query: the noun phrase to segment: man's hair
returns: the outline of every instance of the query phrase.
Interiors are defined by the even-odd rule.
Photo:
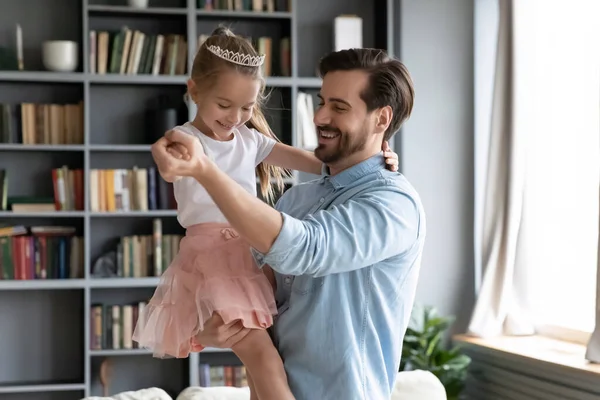
[[[329,72],[342,71],[361,70],[369,73],[369,80],[367,86],[360,95],[361,99],[366,103],[367,111],[370,112],[381,107],[390,106],[393,111],[392,120],[384,136],[384,140],[389,140],[411,114],[414,101],[414,93],[413,82],[407,69],[402,62],[389,56],[386,52],[380,49],[364,48],[355,48],[331,53],[321,59],[319,65],[319,73],[322,78]]]

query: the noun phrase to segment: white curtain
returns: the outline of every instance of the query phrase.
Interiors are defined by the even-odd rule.
[[[596,305],[595,328],[587,345],[586,359],[594,363],[600,363],[600,234],[598,240],[597,266],[596,279]],[[597,89],[600,94],[600,83]],[[600,110],[600,101],[598,107]],[[599,190],[599,199],[600,197],[600,188]],[[600,216],[598,222],[600,223]],[[599,211],[599,217],[600,215],[600,209]],[[599,232],[600,230],[600,225],[599,226]],[[599,147],[598,151],[600,151]]]
[[[497,6],[496,50],[493,67],[486,65],[476,58],[476,135],[476,220],[477,300],[469,328],[469,333],[480,336],[533,334],[539,325],[551,325],[586,332],[590,325],[594,312],[595,273],[597,269],[600,161],[600,2],[581,0],[476,0],[476,18],[480,10]],[[588,351],[589,358],[600,359],[600,326]],[[495,83],[486,90],[486,77]]]
[[[600,363],[600,237],[599,235],[598,244],[598,261],[596,283],[596,309],[595,328],[593,332],[587,345],[586,354],[586,359],[592,362],[596,363]],[[600,217],[599,222],[600,224]]]
[[[478,241],[477,257],[483,277],[478,292],[477,300],[468,331],[479,336],[490,336],[502,334],[532,334],[534,329],[523,307],[522,287],[514,283],[523,281],[519,277],[523,267],[518,250],[523,240],[522,229],[524,229],[523,208],[528,132],[520,126],[517,119],[520,99],[517,95],[515,88],[518,78],[513,61],[519,45],[514,39],[514,25],[513,0],[503,0],[498,3],[498,23],[493,92],[491,106],[491,123],[488,131],[480,124],[479,141],[487,145],[487,156],[481,163],[486,167],[486,177],[480,180],[484,185],[483,198],[478,199],[476,222]],[[482,1],[480,6],[489,7],[489,1]],[[481,159],[481,152],[475,157]],[[483,150],[484,146],[476,146]]]

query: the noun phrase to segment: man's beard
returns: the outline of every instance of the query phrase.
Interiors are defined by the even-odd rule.
[[[315,156],[321,161],[326,164],[330,164],[335,163],[356,153],[363,150],[366,147],[367,137],[366,133],[360,134],[350,134],[342,132],[338,129],[328,125],[326,126],[318,126],[317,131],[321,130],[326,132],[339,133],[338,142],[336,145],[331,144],[327,145],[319,144],[317,148],[314,151]]]

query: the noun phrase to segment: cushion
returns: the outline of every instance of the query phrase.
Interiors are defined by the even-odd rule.
[[[93,396],[81,400],[173,400],[171,396],[169,396],[163,389],[152,387],[154,388],[140,389],[142,390],[124,392],[114,395],[110,397],[101,397]]]
[[[391,400],[447,400],[446,392],[442,384],[437,377],[428,371],[415,370],[398,373],[395,385],[392,392]],[[231,387],[189,387],[181,392],[175,400],[250,400],[250,392],[248,387],[239,388]],[[149,388],[136,391],[131,391],[125,392],[109,397],[89,397],[81,400],[173,400],[168,394],[161,389],[157,388]]]
[[[428,371],[418,370],[413,371],[405,371],[398,373],[392,393],[391,400],[447,400],[445,388],[438,378],[432,373]]]
[[[250,400],[250,391],[248,387],[236,388],[238,387],[189,387],[180,393],[176,400]]]

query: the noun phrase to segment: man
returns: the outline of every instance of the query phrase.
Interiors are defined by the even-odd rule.
[[[274,209],[248,193],[223,173],[203,155],[195,140],[172,131],[153,146],[153,153],[160,170],[176,175],[193,176],[209,193],[231,224],[253,246],[259,266],[267,264],[276,272],[278,315],[273,328],[274,342],[283,360],[292,392],[298,400],[354,399],[389,400],[400,361],[402,343],[413,303],[425,235],[425,215],[418,194],[401,173],[387,171],[380,152],[383,140],[388,140],[409,116],[412,110],[414,93],[411,79],[403,64],[377,49],[353,49],[333,53],[320,60],[320,71],[323,81],[320,95],[321,103],[313,118],[319,133],[319,145],[314,154],[326,165],[320,179],[292,187],[280,199]],[[223,325],[219,317],[213,317],[198,339],[209,346],[229,347],[245,334],[244,329],[237,324]],[[192,161],[177,160],[169,155],[167,146],[174,143],[187,148]]]

